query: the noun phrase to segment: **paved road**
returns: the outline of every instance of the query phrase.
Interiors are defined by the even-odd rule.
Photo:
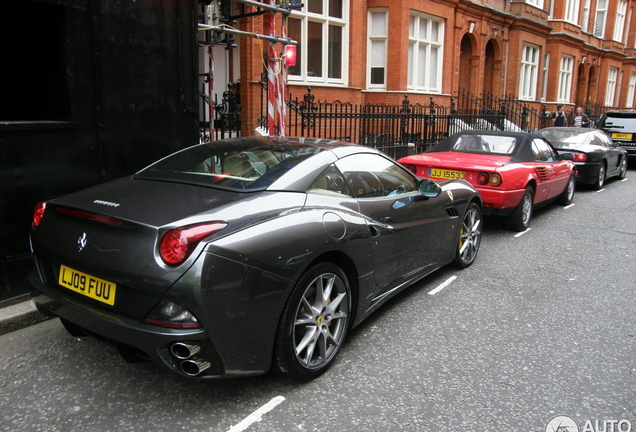
[[[626,181],[612,181],[600,192],[580,188],[571,207],[555,205],[537,211],[530,230],[519,236],[505,230],[497,220],[487,220],[481,252],[475,265],[465,270],[443,269],[394,299],[353,332],[331,371],[311,383],[298,383],[271,376],[227,381],[190,381],[165,373],[148,363],[125,364],[112,347],[91,339],[78,340],[68,336],[57,319],[0,337],[0,431],[332,431],[545,431],[548,420],[557,415],[568,415],[578,422],[581,430],[636,430],[636,284],[633,278],[636,254],[636,170],[632,165]],[[428,293],[450,280],[447,286],[433,295]]]

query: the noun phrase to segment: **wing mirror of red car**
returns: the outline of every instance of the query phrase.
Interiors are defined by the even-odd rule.
[[[419,190],[422,196],[426,198],[435,198],[440,194],[442,190],[440,186],[436,183],[430,180],[426,179],[422,179],[419,184]]]
[[[562,153],[560,154],[559,155],[561,160],[573,160],[574,158],[573,154],[571,153]]]

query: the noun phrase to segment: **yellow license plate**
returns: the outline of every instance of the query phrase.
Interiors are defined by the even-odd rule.
[[[448,179],[465,179],[465,172],[441,169],[429,168],[428,172],[428,176],[433,178]]]
[[[58,283],[62,286],[71,290],[112,306],[115,302],[116,284],[78,271],[61,264],[60,269]]]
[[[611,138],[618,139],[632,139],[632,134],[630,133],[612,133],[611,136]]]

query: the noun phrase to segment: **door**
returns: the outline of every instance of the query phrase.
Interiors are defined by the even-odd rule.
[[[446,206],[449,201],[448,194],[444,193],[437,197],[428,199],[421,195],[417,178],[400,166],[388,159],[376,154],[357,154],[339,160],[336,165],[343,174],[357,199],[362,213],[366,218],[371,237],[371,243],[374,271],[376,283],[380,288],[380,293],[388,291],[417,276],[431,272],[451,259],[453,238],[450,226],[450,218],[446,211]]]
[[[572,162],[560,160],[557,153],[551,145],[546,141],[537,137],[533,141],[532,147],[536,165],[537,173],[540,180],[535,197],[535,203],[537,203],[555,197],[562,193],[565,189],[571,173]]]

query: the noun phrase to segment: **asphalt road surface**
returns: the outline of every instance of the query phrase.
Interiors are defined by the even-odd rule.
[[[580,186],[572,206],[565,207],[555,204],[537,211],[530,230],[516,236],[495,219],[486,219],[481,251],[474,265],[466,270],[442,269],[392,300],[353,331],[331,370],[313,382],[299,383],[270,375],[248,379],[198,382],[174,376],[148,363],[126,364],[111,346],[89,338],[79,340],[67,334],[58,320],[47,321],[0,337],[0,431],[192,431],[255,432],[272,431],[555,431],[559,415],[577,422],[580,431],[636,431],[636,169],[632,163],[626,181],[611,180],[599,193]]]

